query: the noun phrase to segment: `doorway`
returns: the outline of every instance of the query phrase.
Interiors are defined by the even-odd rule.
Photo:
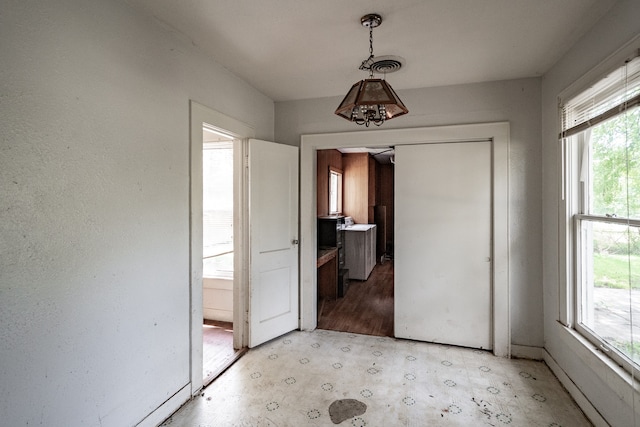
[[[203,386],[207,385],[236,360],[241,354],[240,349],[234,349],[233,330],[233,316],[234,244],[233,222],[234,218],[234,146],[237,142],[233,136],[208,124],[204,124],[202,130],[203,137],[202,152],[202,191],[203,209],[202,215],[203,267],[202,292],[203,308]]]
[[[243,349],[247,347],[247,275],[246,271],[247,257],[245,251],[247,235],[246,230],[246,206],[244,192],[244,173],[243,169],[245,152],[244,143],[245,139],[254,137],[255,130],[243,123],[191,100],[190,105],[190,229],[190,293],[191,297],[189,313],[190,323],[190,332],[189,339],[191,351],[190,376],[190,392],[192,396],[198,394],[205,384],[205,375],[207,381],[224,370],[224,364],[219,368],[205,368],[204,349],[204,335],[206,328],[213,332],[224,332],[229,339],[227,330],[232,330],[232,349]],[[232,256],[233,270],[232,276],[225,278],[202,278],[209,275],[204,272],[205,263],[218,263],[219,270],[228,270],[229,256],[218,246],[219,252],[213,252],[215,245],[211,244],[206,256],[204,238],[204,178],[203,174],[205,141],[210,143],[223,142],[232,146],[233,195],[232,242],[233,252]],[[205,301],[205,281],[210,279],[216,282],[206,285],[219,290],[227,302],[225,311],[219,311],[219,307]],[[232,328],[227,324],[217,324],[205,326],[205,317],[222,315],[230,315]],[[217,261],[208,261],[204,258],[212,255],[212,260],[218,257]],[[234,352],[235,358],[243,353]],[[223,347],[229,352],[229,344]],[[205,306],[210,310],[205,313]],[[229,311],[229,300],[232,306]]]
[[[190,305],[189,309],[191,361],[190,366],[190,392],[193,397],[203,388],[203,321],[204,317],[203,284],[204,245],[203,240],[203,145],[205,128],[222,134],[233,142],[233,274],[232,287],[233,349],[243,349],[258,345],[299,327],[299,309],[298,254],[299,234],[298,207],[299,149],[295,147],[255,139],[255,128],[191,100],[190,105],[190,272]]]
[[[394,336],[394,273],[393,250],[394,179],[393,160],[393,147],[369,148],[359,147],[322,150],[317,151],[317,181],[318,248],[320,261],[317,265],[318,295],[318,328],[378,336]],[[335,252],[335,260],[330,256]]]
[[[492,244],[490,280],[491,284],[491,311],[490,315],[492,348],[495,355],[508,357],[510,352],[509,273],[509,242],[508,235],[509,213],[508,173],[509,161],[509,124],[505,122],[492,123],[401,129],[366,131],[329,134],[303,135],[301,142],[301,228],[302,232],[301,263],[301,324],[303,329],[314,329],[317,325],[317,246],[316,233],[317,211],[315,192],[317,175],[316,166],[318,150],[342,147],[379,147],[388,146],[392,140],[394,146],[458,142],[491,141],[490,155],[491,167],[491,238]],[[406,307],[399,307],[397,302],[394,309],[395,317],[395,328],[397,329],[398,314],[403,312]],[[424,302],[411,301],[410,303],[426,306]],[[396,281],[395,288],[402,284]],[[424,321],[421,317],[415,321]]]

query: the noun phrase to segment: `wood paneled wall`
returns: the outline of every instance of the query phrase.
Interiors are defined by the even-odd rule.
[[[375,207],[378,203],[377,178],[377,168],[379,165],[375,159],[371,156],[369,156],[368,164],[368,223],[371,224],[376,223],[375,218]]]
[[[394,166],[390,164],[379,164],[370,156],[366,153],[353,153],[343,154],[336,150],[318,150],[317,155],[317,216],[323,216],[328,215],[328,200],[329,166],[343,170],[343,214],[352,217],[356,223],[374,223],[374,206],[386,206],[386,242],[393,242],[394,234]]]
[[[353,218],[355,223],[365,224],[369,223],[369,153],[347,153],[343,155],[343,183],[344,187],[343,198],[343,206],[344,214]]]
[[[338,169],[343,170],[343,165],[342,154],[337,150],[331,149],[333,150],[317,150],[317,216],[325,216],[329,214],[329,167],[333,167]]]
[[[378,205],[386,206],[386,241],[392,243],[394,239],[394,166],[391,164],[384,164],[386,165],[377,164],[377,179],[376,190],[378,193]]]

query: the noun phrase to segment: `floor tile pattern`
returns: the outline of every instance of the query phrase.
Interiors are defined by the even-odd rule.
[[[498,358],[485,351],[340,332],[317,330],[310,332],[295,331],[251,350],[226,372],[205,389],[201,396],[190,402],[165,422],[165,426],[194,426],[201,427],[224,426],[334,426],[328,410],[333,402],[346,399],[354,399],[366,405],[365,413],[343,420],[339,426],[532,426],[555,427],[592,426],[543,362]]]

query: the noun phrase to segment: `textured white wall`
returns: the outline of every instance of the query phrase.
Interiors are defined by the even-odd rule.
[[[255,127],[257,138],[273,139],[274,103],[157,23],[118,0],[61,0],[53,1],[3,0],[0,13],[0,411],[1,425],[96,426],[123,426],[137,423],[189,382],[189,99],[194,100]]]
[[[510,122],[509,188],[510,206],[510,284],[512,344],[524,346],[543,347],[542,307],[541,212],[540,79],[532,78],[486,83],[399,91],[399,95],[410,111],[408,115],[397,118],[384,124],[380,129],[405,128],[505,121]],[[358,131],[362,128],[332,114],[342,98],[323,98],[308,100],[276,103],[276,141],[294,145],[299,145],[300,135],[333,132]],[[387,77],[392,85],[395,79],[401,79],[401,72]]]
[[[559,131],[557,98],[560,93],[640,33],[640,0],[620,1],[546,74],[542,84],[543,166],[543,237],[545,348],[561,368],[607,421],[611,426],[630,426],[640,424],[640,407],[635,403],[638,413],[634,414],[633,399],[638,400],[638,393],[633,393],[626,379],[617,374],[603,361],[603,357],[596,352],[588,350],[557,322],[559,310],[558,293],[562,280],[558,275],[558,207],[560,183],[558,149],[558,136]]]

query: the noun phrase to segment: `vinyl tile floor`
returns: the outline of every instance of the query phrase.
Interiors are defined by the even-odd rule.
[[[162,426],[261,426],[536,426],[553,427],[592,426],[544,362],[494,357],[490,352],[449,346],[323,330],[309,332],[295,331],[251,350],[204,390],[202,394],[185,405],[165,422]]]

